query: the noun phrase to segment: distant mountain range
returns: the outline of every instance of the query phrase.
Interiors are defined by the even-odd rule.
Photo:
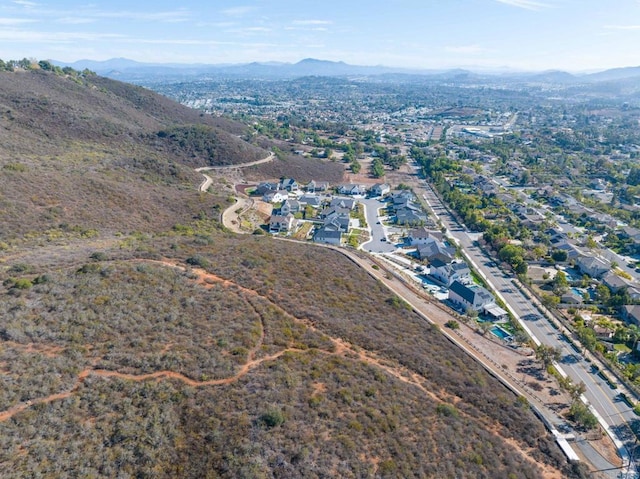
[[[123,58],[116,58],[104,61],[82,60],[72,63],[52,62],[60,66],[69,66],[78,70],[88,69],[107,77],[130,81],[146,79],[152,76],[162,78],[186,78],[205,75],[227,77],[283,79],[310,76],[349,77],[359,76],[368,77],[386,75],[420,76],[442,81],[456,81],[469,82],[490,80],[494,81],[566,84],[617,81],[640,77],[640,66],[635,67],[617,68],[590,74],[573,74],[562,71],[528,72],[485,72],[462,69],[425,70],[379,66],[361,66],[338,62],[308,58],[295,63],[265,62],[256,62],[244,64],[187,64],[165,63],[145,63]]]

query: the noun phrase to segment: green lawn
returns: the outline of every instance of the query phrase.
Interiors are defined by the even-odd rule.
[[[614,347],[615,350],[621,353],[622,353],[626,354],[631,353],[632,350],[627,346],[624,344],[615,344]]]

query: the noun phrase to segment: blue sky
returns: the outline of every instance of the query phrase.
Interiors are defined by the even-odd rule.
[[[640,0],[256,0],[236,1],[220,0],[146,1],[0,0],[0,59],[38,58],[71,62],[80,59],[104,60],[118,56],[145,62],[178,63],[241,63],[255,61],[295,62],[308,57],[365,65],[379,65],[427,68],[471,67],[492,69],[507,68],[522,70],[564,69],[572,72],[640,65]]]

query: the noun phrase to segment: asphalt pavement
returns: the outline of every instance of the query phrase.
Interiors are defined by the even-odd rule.
[[[375,253],[389,253],[396,250],[397,246],[389,241],[387,228],[384,223],[379,214],[379,210],[386,207],[385,203],[376,198],[369,198],[358,200],[364,205],[365,215],[369,228],[371,239],[360,247],[365,251]]]

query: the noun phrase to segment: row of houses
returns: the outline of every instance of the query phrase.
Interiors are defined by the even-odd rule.
[[[415,195],[409,190],[401,190],[391,194],[387,207],[391,216],[393,216],[395,223],[399,225],[412,226],[422,225],[436,227],[435,222],[429,218],[427,214],[419,203],[417,203]]]
[[[277,182],[262,182],[255,189],[254,194],[262,196],[263,201],[270,203],[279,203],[291,198],[298,198],[307,194],[314,195],[320,193],[328,193],[332,188],[328,182],[321,182],[313,180],[306,185],[302,186],[292,178],[284,178]],[[341,184],[334,188],[338,194],[350,196],[362,196],[369,195],[373,197],[381,197],[387,195],[391,190],[390,185],[384,183],[381,183],[370,186],[359,184]]]

